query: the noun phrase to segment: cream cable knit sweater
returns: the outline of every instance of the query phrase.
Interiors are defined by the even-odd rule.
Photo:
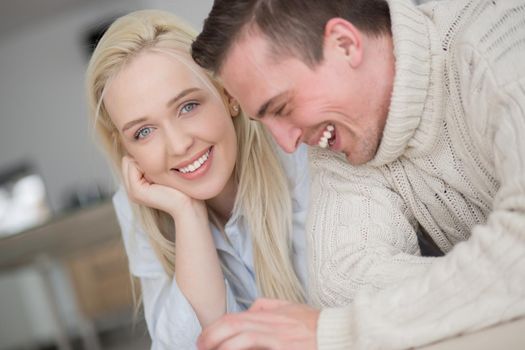
[[[344,159],[324,150],[311,150],[312,183],[312,206],[308,225],[311,248],[311,287],[313,301],[327,308],[322,311],[318,327],[318,349],[402,349],[423,344],[462,332],[476,330],[491,324],[525,314],[525,0],[455,0],[430,3],[418,8],[409,0],[389,0],[396,60],[396,73],[390,112],[380,148],[375,158],[366,166],[352,167]],[[447,255],[439,258],[420,258],[415,234],[420,224]]]

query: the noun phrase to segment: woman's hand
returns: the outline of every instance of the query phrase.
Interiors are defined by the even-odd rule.
[[[178,286],[193,308],[201,325],[205,326],[216,320],[226,312],[226,287],[218,256],[208,221],[206,206],[204,201],[194,199],[171,187],[150,182],[138,165],[131,157],[125,156],[122,160],[122,170],[123,180],[130,199],[137,203],[164,211],[173,217],[177,233],[175,237],[175,276]]]
[[[123,179],[129,198],[135,202],[149,207],[161,210],[169,214],[176,220],[176,215],[186,215],[189,210],[196,210],[202,213],[207,210],[203,201],[193,199],[184,193],[171,187],[166,186],[153,183],[147,180],[144,173],[137,164],[135,160],[128,156],[124,156],[122,160],[122,169]]]

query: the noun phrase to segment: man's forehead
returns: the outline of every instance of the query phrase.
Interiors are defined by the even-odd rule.
[[[250,32],[242,35],[232,44],[225,57],[223,65],[219,74],[222,78],[223,74],[244,76],[247,70],[254,73],[263,73],[263,70],[268,68],[274,62],[271,58],[271,49],[267,39],[262,34],[255,32]]]
[[[258,108],[270,98],[283,92],[283,88],[280,77],[282,78],[279,66],[272,55],[269,43],[262,35],[255,33],[248,33],[235,42],[230,49],[224,61],[224,63],[219,75],[225,87],[233,96],[237,98],[243,107],[248,109],[249,114],[255,114]]]

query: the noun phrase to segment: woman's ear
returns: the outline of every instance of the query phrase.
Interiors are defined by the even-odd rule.
[[[235,98],[230,95],[227,90],[223,88],[223,94],[225,97],[225,103],[227,104],[229,112],[232,117],[237,117],[240,113],[240,107],[239,103],[235,100]]]
[[[238,103],[234,100],[233,101],[231,105],[230,103],[230,113],[232,117],[235,117],[239,115],[240,113],[240,107]]]

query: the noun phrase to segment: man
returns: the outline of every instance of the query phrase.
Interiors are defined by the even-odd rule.
[[[269,300],[257,301],[248,312],[227,316],[204,331],[198,344],[201,349],[237,349],[252,348],[287,349],[410,348],[463,332],[472,331],[525,314],[525,20],[524,0],[460,0],[435,2],[417,7],[409,0],[217,0],[193,48],[193,57],[200,65],[215,72],[248,114],[266,125],[281,148],[292,153],[301,142],[311,145],[312,197],[308,238],[311,245],[311,299],[323,309]],[[433,259],[418,256],[416,233],[446,254]]]

